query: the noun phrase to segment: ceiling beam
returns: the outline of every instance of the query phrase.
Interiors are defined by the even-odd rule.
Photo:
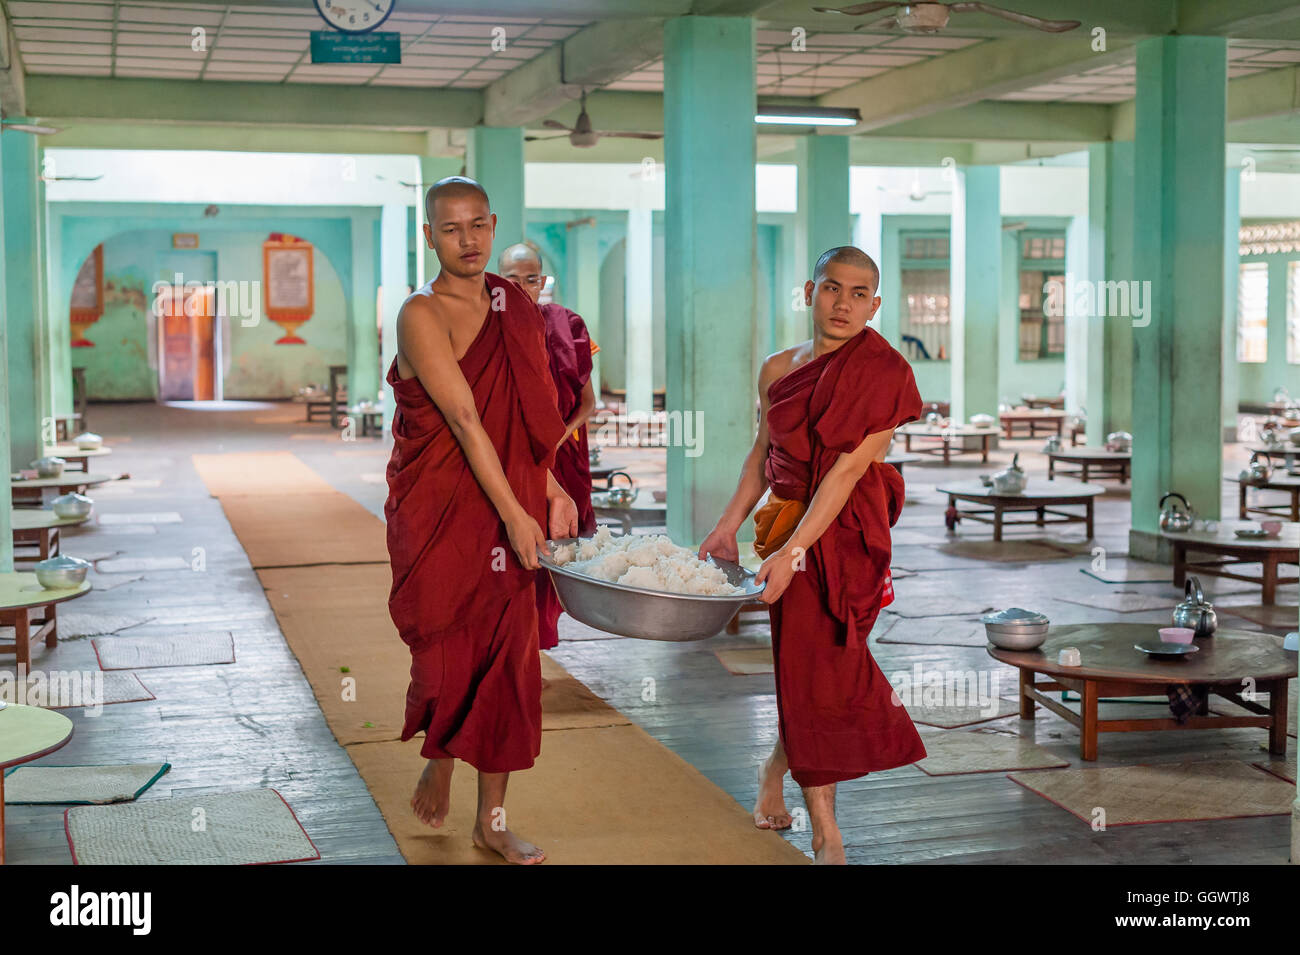
[[[12,33],[4,6],[0,3],[0,114],[7,116],[26,116],[25,78],[23,66],[16,39]]]
[[[396,7],[396,13],[432,16],[461,16],[542,19],[637,19],[647,17],[666,17],[686,15],[692,11],[692,0],[639,0],[634,4],[621,0],[492,0],[488,3],[483,0],[400,0]],[[315,9],[308,0],[256,0],[255,6],[286,12],[313,13]],[[213,6],[213,0],[166,0],[169,6]],[[485,31],[492,25],[484,21]]]
[[[1295,24],[1300,20],[1300,9],[1293,0],[1234,0],[1230,4],[1219,0],[1179,0],[1176,32],[1183,35],[1204,35],[1269,38],[1278,36],[1278,27]]]
[[[310,127],[256,126],[174,124],[148,124],[77,121],[60,127],[60,133],[40,137],[41,146],[48,148],[163,150],[194,150],[199,143],[204,150],[356,155],[433,155],[430,145],[431,133]]]
[[[1104,104],[1022,102],[986,100],[955,109],[871,130],[865,136],[902,140],[906,139],[944,141],[987,142],[1043,141],[1084,143],[1106,141],[1111,133],[1111,107]]]
[[[1228,139],[1232,142],[1255,142],[1264,140],[1254,139],[1251,126],[1256,121],[1280,117],[1295,116],[1300,110],[1300,67],[1293,66],[1280,68],[1230,80],[1227,85],[1227,107]],[[1113,109],[1110,138],[1117,141],[1127,141],[1135,138],[1136,99],[1117,104]]]
[[[925,117],[1097,67],[1117,64],[1131,55],[1132,39],[1108,37],[1106,52],[1092,52],[1088,35],[1080,33],[1050,37],[1027,30],[1024,35],[981,43],[910,66],[895,69],[817,98],[820,105],[857,108],[863,120],[856,128],[843,127],[845,133],[862,132]]]
[[[583,89],[596,89],[619,78],[642,63],[662,55],[663,19],[602,21],[582,30],[493,82],[484,90],[484,124],[491,126],[525,126],[578,98]]]
[[[27,114],[45,119],[97,119],[151,123],[274,124],[292,126],[342,127],[399,130],[424,130],[435,127],[463,128],[476,125],[482,118],[482,93],[477,90],[302,84],[283,84],[30,75],[27,79]]]

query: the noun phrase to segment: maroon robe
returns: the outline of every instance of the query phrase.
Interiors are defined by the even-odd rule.
[[[835,520],[805,554],[805,569],[796,572],[779,600],[770,606],[780,733],[795,781],[802,786],[820,786],[915,762],[926,755],[919,735],[867,647],[867,638],[889,593],[890,529],[900,514],[904,498],[903,478],[894,467],[876,461],[867,468]],[[838,348],[791,370],[770,386],[768,426],[770,446],[764,472],[774,496],[808,502],[841,453],[853,452],[869,434],[886,431],[920,417],[922,404],[909,364],[883,337],[869,327]]]
[[[427,758],[460,758],[486,773],[530,768],[541,747],[541,683],[534,584],[536,572],[523,568],[513,552],[502,520],[471,470],[463,449],[418,378],[399,379],[396,359],[387,374],[397,405],[392,427],[394,446],[387,472],[389,495],[384,509],[393,580],[389,611],[413,658],[402,740],[423,729],[427,735],[421,753]],[[490,307],[481,330],[458,365],[473,393],[477,411],[516,498],[544,531],[547,526],[546,473],[563,430],[547,365],[542,318],[534,303],[513,283],[485,272],[485,282],[500,310]]]
[[[580,404],[584,388],[592,373],[592,351],[589,333],[581,317],[563,306],[552,303],[540,307],[546,323],[546,341],[552,378],[556,389],[558,412],[566,423]],[[579,536],[592,536],[597,528],[591,497],[591,483],[587,429],[585,423],[567,436],[556,453],[552,471],[558,483],[574,501],[578,509]],[[536,576],[536,592],[539,617],[539,644],[542,650],[558,646],[558,618],[563,610],[548,572]]]

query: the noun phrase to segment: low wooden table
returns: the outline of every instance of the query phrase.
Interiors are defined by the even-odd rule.
[[[1215,531],[1189,531],[1177,534],[1162,531],[1161,535],[1174,546],[1174,586],[1181,590],[1189,572],[1199,576],[1216,576],[1261,584],[1262,591],[1261,602],[1266,605],[1274,604],[1277,585],[1297,582],[1298,577],[1279,577],[1279,564],[1300,564],[1300,524],[1285,521],[1278,537],[1259,539],[1240,539],[1233,532],[1238,528],[1257,525],[1253,522],[1237,520],[1219,521]],[[1259,577],[1229,571],[1223,568],[1260,562],[1263,571]],[[1193,561],[1188,559],[1189,552],[1215,555],[1215,559]]]
[[[1300,445],[1296,445],[1288,441],[1282,444],[1274,445],[1255,444],[1251,445],[1246,445],[1244,449],[1247,454],[1257,453],[1269,459],[1271,464],[1275,461],[1281,462],[1283,467],[1291,467],[1300,453]]]
[[[1044,396],[1022,395],[1022,400],[1025,406],[1032,410],[1041,409],[1064,410],[1065,400],[1064,395],[1050,396]]]
[[[901,475],[906,464],[916,463],[922,460],[921,454],[912,453],[902,454],[888,454],[883,462],[894,467]]]
[[[107,447],[101,447],[97,449],[80,449],[74,444],[61,444],[51,447],[45,447],[43,454],[47,456],[58,457],[64,459],[68,466],[65,466],[65,472],[72,471],[88,472],[89,458],[105,457],[112,454],[112,449]],[[75,468],[71,467],[75,462],[80,466]]]
[[[89,515],[81,517],[61,518],[51,510],[35,508],[11,508],[12,539],[15,546],[36,546],[38,553],[37,559],[42,560],[60,553],[59,534],[61,528],[83,524],[89,520]],[[15,555],[15,559],[22,559],[21,555]]]
[[[1104,448],[1072,447],[1049,453],[1049,481],[1055,479],[1059,464],[1075,465],[1070,471],[1062,470],[1061,474],[1078,475],[1083,482],[1088,482],[1091,472],[1095,473],[1099,479],[1105,477],[1116,477],[1122,483],[1126,483],[1129,477],[1131,464],[1131,452],[1123,451],[1111,451]]]
[[[1034,720],[1034,702],[1040,703],[1081,729],[1080,754],[1083,760],[1096,760],[1098,733],[1166,730],[1259,727],[1268,730],[1270,754],[1286,755],[1288,680],[1297,677],[1297,653],[1283,650],[1283,638],[1258,632],[1219,630],[1213,637],[1196,639],[1200,651],[1181,658],[1162,659],[1149,656],[1134,648],[1135,643],[1159,639],[1156,624],[1108,623],[1050,626],[1045,644],[1033,651],[1009,651],[987,645],[987,652],[995,659],[1019,668],[1020,719]],[[1258,715],[1228,716],[1193,715],[1180,724],[1173,717],[1112,720],[1098,719],[1099,698],[1155,696],[1171,684],[1200,686]],[[1082,700],[1079,714],[1049,696],[1044,690],[1074,690]],[[1083,661],[1080,667],[1061,666],[1057,661],[1060,648],[1078,647]],[[1239,696],[1246,680],[1252,680],[1257,691],[1269,693],[1269,707]],[[1045,682],[1034,682],[1038,673],[1050,678]]]
[[[988,505],[980,508],[962,509],[958,511],[960,517],[993,525],[993,541],[1002,541],[1003,525],[1032,524],[1040,527],[1050,524],[1084,523],[1089,540],[1094,536],[1094,498],[1105,491],[1100,485],[1066,481],[1031,484],[1021,494],[998,494],[979,480],[946,484],[936,488],[937,492],[948,495],[950,507],[955,508],[958,501]],[[1005,521],[1006,512],[1032,511],[1036,514],[1031,520]],[[1083,506],[1083,516],[1058,509],[1067,506]]]
[[[85,473],[69,474],[65,473],[56,478],[41,478],[11,479],[11,496],[14,504],[41,504],[47,494],[57,496],[72,492],[85,494],[87,489],[105,483],[115,478],[108,476],[91,476]]]
[[[1292,475],[1282,470],[1272,474],[1267,482],[1262,483],[1244,483],[1235,477],[1227,479],[1239,483],[1239,518],[1245,520],[1252,512],[1274,519],[1279,518],[1293,522],[1300,522],[1300,475]],[[1260,504],[1248,506],[1247,493],[1249,489],[1285,491],[1289,493],[1290,503]]]
[[[1028,437],[1032,438],[1038,436],[1041,427],[1043,434],[1063,434],[1065,415],[1063,411],[1039,409],[1035,410],[1026,408],[1002,412],[1000,418],[1004,438],[1009,439],[1014,438],[1014,432],[1017,427],[1024,426],[1028,428]]]
[[[592,492],[592,501],[594,513],[597,518],[613,518],[621,522],[623,533],[631,534],[633,527],[661,525],[666,523],[666,503],[654,501],[650,489],[642,489],[635,500],[629,505],[610,505],[605,494],[598,491]]]
[[[35,760],[56,751],[65,745],[73,735],[74,727],[71,719],[54,710],[14,703],[0,707],[0,864],[4,864],[4,775],[10,767]]]
[[[999,429],[991,427],[982,428],[966,425],[939,427],[922,424],[907,424],[896,429],[895,434],[903,437],[905,451],[941,456],[945,466],[949,464],[952,456],[969,452],[962,446],[954,448],[953,444],[959,439],[974,437],[980,438],[981,462],[988,462],[990,438],[1000,434]],[[932,446],[913,448],[912,443],[913,439],[936,440],[940,442],[938,446]]]
[[[57,644],[56,604],[82,596],[91,591],[91,584],[87,581],[74,588],[47,590],[41,587],[34,573],[20,572],[0,573],[0,625],[15,628],[15,641],[11,643],[0,643],[0,652],[15,652],[17,666],[30,668],[30,641],[45,638],[46,648],[54,648]]]

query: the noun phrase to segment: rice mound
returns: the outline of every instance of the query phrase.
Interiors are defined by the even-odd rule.
[[[553,561],[583,575],[628,586],[673,593],[714,596],[737,596],[746,593],[744,588],[731,585],[724,571],[711,562],[700,560],[694,550],[676,545],[666,535],[626,535],[615,537],[607,526],[601,526],[593,537],[553,548]]]

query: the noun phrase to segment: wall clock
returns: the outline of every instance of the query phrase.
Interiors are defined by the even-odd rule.
[[[378,28],[388,18],[396,4],[396,0],[313,0],[320,15],[330,26],[339,31],[349,33],[366,33]]]

